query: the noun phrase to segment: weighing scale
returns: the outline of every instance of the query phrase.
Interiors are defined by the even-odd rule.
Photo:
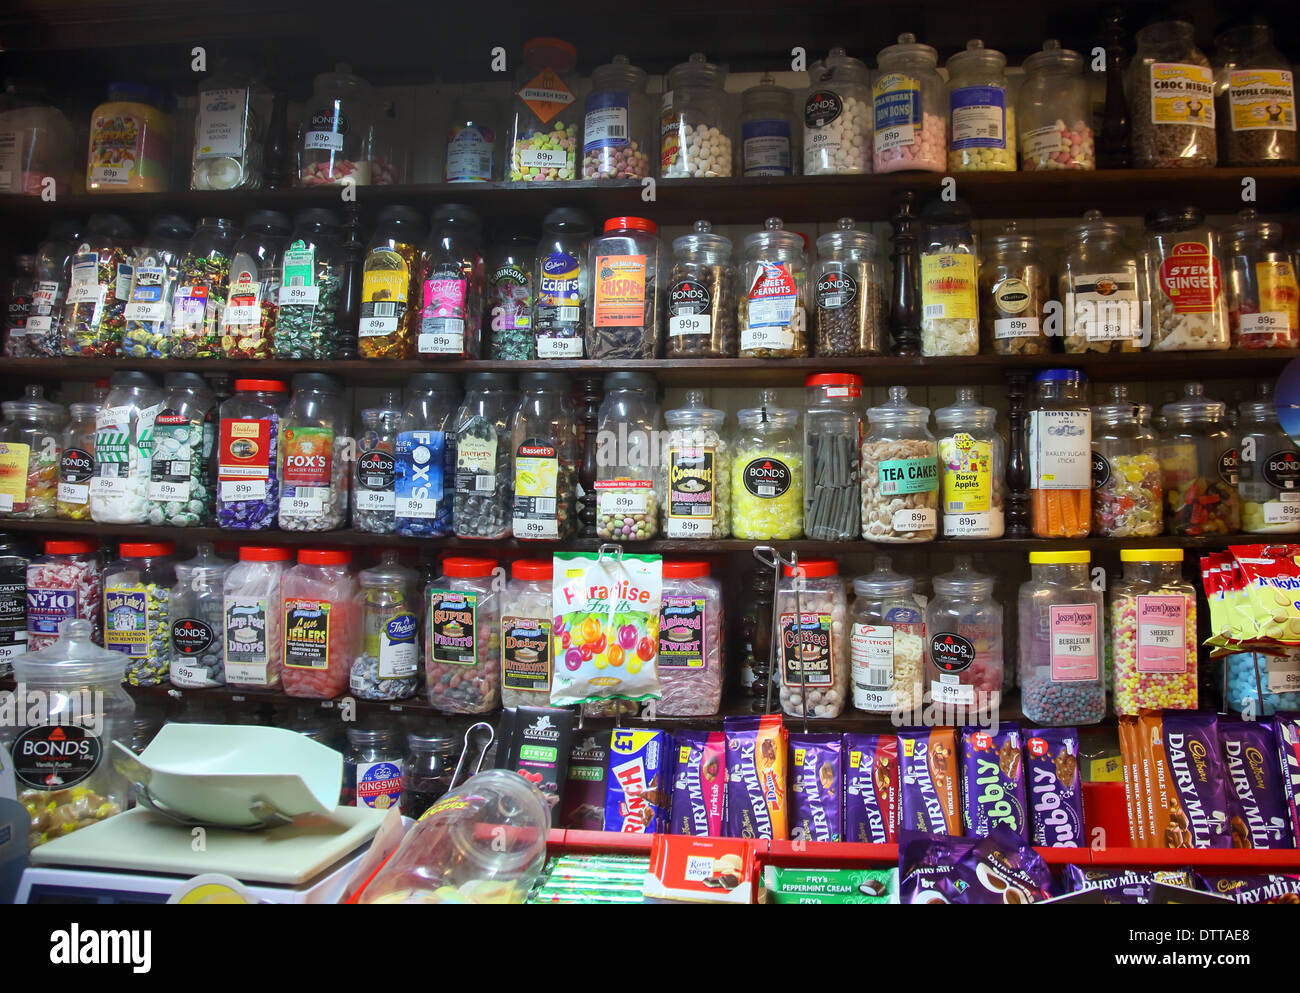
[[[238,881],[257,900],[268,903],[338,903],[353,871],[386,815],[384,810],[339,806],[328,816],[306,815],[286,825],[259,830],[204,827],[202,850],[195,851],[198,831],[140,806],[37,847],[30,854],[30,867],[23,873],[15,902],[21,904],[53,903],[114,904],[165,903],[201,875],[220,874]]]

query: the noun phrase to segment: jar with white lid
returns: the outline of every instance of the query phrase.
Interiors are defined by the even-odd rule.
[[[1016,127],[1014,103],[1008,101],[1005,72],[1006,58],[1001,52],[986,48],[980,39],[968,41],[965,50],[950,57],[946,64],[948,76],[949,126],[948,167],[950,171],[1016,171]]]
[[[1148,299],[1145,281],[1125,226],[1103,218],[1100,211],[1088,210],[1082,223],[1067,230],[1058,287],[1064,303],[1064,346],[1067,353],[1100,352],[1136,352],[1142,342],[1144,329],[1143,304]]]
[[[731,177],[733,165],[732,128],[728,113],[725,91],[726,70],[707,61],[703,53],[692,53],[687,61],[676,65],[668,72],[660,118],[660,178]]]
[[[1204,214],[1198,207],[1159,209],[1146,216],[1145,259],[1152,313],[1151,346],[1152,351],[1183,350],[1224,350],[1230,345],[1229,323],[1220,260],[1220,239],[1217,231],[1207,223]]]
[[[1042,50],[1027,57],[1022,66],[1025,76],[1016,103],[1021,170],[1027,171],[1052,170],[1094,170],[1096,165],[1092,107],[1088,84],[1083,75],[1084,61],[1080,53],[1062,48],[1059,41],[1051,39],[1044,42]]]
[[[913,577],[894,572],[889,556],[875,556],[873,571],[853,579],[854,599],[850,616],[850,652],[854,707],[869,713],[885,714],[915,712],[923,704],[925,656],[923,611],[915,596]]]
[[[964,708],[966,713],[988,717],[996,714],[1000,705],[1003,682],[1003,612],[1001,604],[994,598],[994,577],[974,571],[969,555],[955,556],[953,571],[933,577],[934,595],[926,607],[927,688],[933,703],[948,707]]]
[[[813,268],[813,293],[815,297],[817,334],[815,353],[819,356],[841,357],[885,354],[888,350],[888,315],[886,303],[887,290],[878,239],[872,233],[858,228],[853,218],[840,218],[834,231],[821,235],[816,242],[818,259]]]
[[[764,73],[759,82],[742,93],[740,127],[741,172],[742,176],[789,176],[795,174],[795,161],[793,153],[799,133],[792,91],[776,85],[771,74]]]
[[[831,718],[840,716],[850,692],[848,645],[846,634],[847,605],[845,584],[834,559],[808,559],[800,562],[797,568],[785,564],[777,594],[779,665],[779,693],[782,711],[788,715],[810,719]]]
[[[980,404],[975,388],[958,388],[954,404],[934,411],[937,435],[943,538],[998,538],[1004,535],[1006,441],[996,428],[997,410]]]
[[[1104,594],[1092,584],[1089,566],[1091,557],[1089,551],[1035,551],[1029,553],[1031,578],[1020,587],[1018,607],[1019,627],[1019,677],[1022,706],[1026,718],[1038,724],[1053,727],[1096,724],[1106,715],[1106,695],[1103,669],[1104,647]]]
[[[763,230],[745,236],[745,259],[742,271],[742,295],[739,300],[738,319],[740,334],[739,358],[787,358],[808,356],[808,325],[806,279],[807,262],[804,239],[798,233],[786,230],[780,217],[766,219]]]
[[[723,433],[726,412],[706,406],[703,391],[687,390],[682,406],[663,412],[666,429],[661,486],[663,516],[662,527],[665,538],[728,538],[731,528],[731,456],[729,440]]]
[[[863,62],[847,55],[843,48],[835,47],[830,50],[819,77],[814,78],[813,87],[804,102],[803,112],[804,124],[803,163],[804,175],[835,175],[868,173],[872,171],[873,135],[873,110],[869,68]]]
[[[1256,384],[1256,400],[1241,403],[1238,427],[1240,433],[1238,490],[1241,502],[1242,530],[1247,533],[1294,534],[1300,531],[1300,450],[1280,424],[1272,383],[1265,380]]]
[[[861,445],[862,489],[861,504],[862,534],[868,541],[920,543],[934,540],[938,525],[937,512],[939,484],[938,446],[928,427],[930,408],[910,403],[906,386],[892,386],[886,403],[867,409],[869,427]]]
[[[926,230],[920,239],[921,329],[921,352],[923,356],[958,356],[977,355],[979,351],[979,285],[977,248],[972,226],[971,210],[963,201],[945,202],[936,200],[927,205],[921,216]]]
[[[1284,227],[1283,223],[1262,218],[1254,208],[1239,211],[1236,222],[1224,232],[1225,292],[1232,347],[1245,349],[1294,348],[1300,341],[1300,294],[1295,267],[1283,243]]]
[[[724,616],[722,583],[711,577],[708,561],[670,560],[663,561],[663,586],[659,619],[657,667],[660,683],[661,697],[655,708],[658,715],[685,717],[715,715],[720,707],[724,672]]]
[[[878,173],[913,170],[943,173],[946,165],[948,101],[944,80],[937,71],[938,53],[932,46],[918,43],[914,34],[902,33],[895,43],[878,52],[878,71],[873,87],[874,124],[873,145],[873,169]]]
[[[552,632],[553,621],[552,586],[553,562],[549,559],[520,559],[511,563],[511,578],[501,596],[501,701],[503,707],[548,706],[553,675]]]

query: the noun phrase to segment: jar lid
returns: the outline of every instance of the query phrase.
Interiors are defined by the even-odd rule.
[[[953,75],[984,69],[1001,72],[1006,66],[1006,56],[998,50],[986,48],[982,40],[973,39],[967,42],[966,49],[949,57],[945,65],[949,73],[950,81]]]
[[[846,78],[850,79],[865,77],[869,71],[866,63],[854,57],[848,56],[845,49],[841,47],[834,47],[829,50],[828,55],[823,64],[826,69],[821,79]]]
[[[743,427],[754,427],[764,423],[780,427],[791,426],[797,423],[799,411],[792,408],[781,408],[776,405],[776,390],[764,390],[761,395],[762,406],[754,408],[745,408],[738,411],[737,416],[738,423]]]
[[[556,372],[525,372],[520,374],[519,381],[520,390],[568,392],[572,386],[572,380],[567,374]]]
[[[792,577],[798,574],[806,578],[824,578],[838,575],[838,563],[833,559],[807,559],[799,562],[797,569],[787,564],[783,566],[783,574],[788,577]]]
[[[147,236],[151,240],[155,238],[182,240],[190,239],[194,232],[192,224],[186,219],[174,214],[166,214],[154,218],[150,223]]]
[[[860,375],[849,373],[819,373],[808,375],[805,380],[805,388],[820,388],[829,396],[859,396],[863,380]]]
[[[1162,208],[1149,212],[1145,218],[1145,224],[1148,231],[1163,232],[1175,232],[1202,226],[1205,222],[1204,212],[1199,208],[1192,206],[1175,208]]]
[[[46,400],[43,395],[43,388],[37,384],[27,384],[24,399],[4,402],[0,406],[7,420],[15,420],[21,417],[36,419],[63,419],[66,411],[62,406]]]
[[[294,390],[310,390],[332,394],[337,394],[341,392],[342,388],[338,380],[332,376],[320,373],[298,373],[293,376],[292,385]]]
[[[382,745],[396,748],[396,740],[394,732],[390,729],[384,728],[363,728],[349,727],[346,733],[349,746],[357,747]]]
[[[816,241],[818,253],[823,256],[832,255],[845,249],[858,249],[870,255],[875,255],[878,247],[878,241],[872,233],[856,228],[856,223],[850,216],[837,220],[837,229],[819,236]]]
[[[1105,219],[1101,211],[1093,209],[1085,212],[1082,223],[1067,229],[1066,233],[1067,239],[1078,240],[1090,237],[1100,237],[1112,239],[1123,239],[1127,233],[1126,228],[1120,223]]]
[[[1262,218],[1256,209],[1248,208],[1240,211],[1237,215],[1237,223],[1227,228],[1226,232],[1229,238],[1236,241],[1242,241],[1254,238],[1266,243],[1280,241],[1284,232],[1283,224]]]
[[[246,234],[255,231],[284,236],[290,235],[292,228],[292,222],[283,212],[272,210],[258,210],[250,213],[244,219],[244,229]]]
[[[774,248],[782,248],[792,251],[804,252],[805,237],[796,232],[784,230],[784,223],[780,217],[771,217],[766,219],[763,230],[754,232],[745,236],[744,241],[746,252],[751,254],[753,250],[763,251]]]
[[[229,571],[233,564],[217,556],[213,545],[208,542],[200,542],[196,547],[196,553],[191,559],[174,564],[179,579],[184,582],[191,578],[196,579],[214,579]]]
[[[751,96],[774,94],[789,98],[792,94],[791,91],[777,85],[774,77],[769,73],[765,72],[760,78],[758,83],[742,91],[742,101]]]
[[[397,550],[391,548],[385,550],[380,563],[362,570],[357,575],[362,586],[369,587],[394,586],[400,585],[413,588],[419,578],[414,570],[401,565]]]
[[[314,87],[319,90],[330,88],[364,88],[369,85],[362,79],[352,73],[350,63],[336,63],[334,70],[317,74],[313,79]]]
[[[999,234],[988,241],[993,251],[1005,253],[1014,250],[1029,253],[1037,251],[1038,247],[1038,240],[1035,236],[1028,232],[1021,231],[1016,221],[1012,220],[1003,223]]]
[[[295,228],[316,226],[330,228],[340,227],[342,223],[339,214],[332,209],[316,207],[304,209],[295,214],[294,221]]]
[[[491,576],[497,565],[496,559],[482,557],[447,557],[442,560],[442,571],[445,576],[461,578],[482,578]]]
[[[1075,369],[1047,369],[1042,371],[1035,376],[1035,382],[1059,382],[1074,385],[1082,385],[1087,383],[1087,377],[1082,371]]]
[[[1183,399],[1164,404],[1161,409],[1162,415],[1168,420],[1180,423],[1203,422],[1217,422],[1225,418],[1226,410],[1226,403],[1210,399],[1206,396],[1203,383],[1190,382],[1184,385]]]
[[[922,43],[918,43],[914,34],[910,33],[902,33],[897,36],[897,42],[880,50],[877,57],[882,70],[886,68],[885,63],[910,59],[922,62],[927,62],[932,66],[937,66],[939,56],[937,50],[933,47]]]
[[[129,658],[123,653],[102,648],[92,640],[93,628],[91,621],[80,617],[63,622],[57,641],[42,650],[15,656],[12,661],[16,680],[32,689],[51,681],[67,681],[77,679],[117,684],[124,679]]]
[[[652,391],[657,390],[657,382],[653,376],[646,373],[626,371],[611,372],[605,376],[603,382],[603,389],[607,392],[615,390],[633,390]]]
[[[1112,384],[1107,391],[1107,398],[1109,402],[1093,406],[1091,410],[1094,420],[1114,424],[1140,420],[1139,405],[1129,398],[1127,384]]]
[[[605,233],[622,230],[640,230],[653,234],[657,233],[657,225],[652,221],[646,218],[630,216],[617,216],[606,219],[603,230]]]
[[[151,374],[139,371],[122,371],[113,373],[110,382],[111,387],[129,387],[143,389],[161,389],[160,384],[157,378]]]
[[[88,233],[111,239],[129,241],[135,239],[135,229],[125,218],[115,214],[92,214],[86,225]]]
[[[251,379],[237,379],[234,383],[235,392],[288,392],[288,387],[283,381],[275,380]]]
[[[682,406],[664,412],[665,423],[670,428],[700,426],[718,428],[724,423],[726,415],[724,411],[707,406],[703,391],[695,390],[687,390]]]
[[[211,386],[200,374],[193,372],[169,372],[164,375],[164,388],[168,390],[201,391],[211,392]]]
[[[993,591],[994,577],[976,572],[971,567],[970,556],[959,555],[954,558],[953,571],[933,577],[933,585],[936,595],[945,595],[988,596]]]
[[[976,389],[969,387],[961,387],[956,392],[956,399],[952,405],[936,409],[934,413],[936,425],[947,428],[986,427],[991,426],[995,423],[997,415],[996,409],[982,405],[978,398]]]
[[[253,561],[262,562],[289,561],[293,556],[292,550],[288,548],[269,546],[241,546],[239,550],[239,561]]]
[[[593,90],[610,89],[625,89],[631,91],[642,91],[646,85],[647,73],[642,69],[631,64],[628,57],[622,54],[613,56],[611,62],[594,68],[591,77]]]
[[[454,753],[460,745],[460,739],[451,733],[424,735],[412,732],[407,734],[406,738],[408,750],[412,752],[423,751],[431,751],[441,753]]]
[[[724,85],[726,73],[722,68],[709,62],[704,54],[699,52],[690,54],[688,61],[675,65],[669,70],[667,90],[693,85],[702,85],[720,88]]]
[[[408,379],[406,385],[408,392],[437,392],[460,393],[460,382],[454,374],[438,372],[422,372],[412,374]]]
[[[552,210],[545,215],[542,222],[544,231],[549,230],[555,233],[567,233],[585,236],[590,234],[593,228],[592,218],[585,212],[576,208],[561,207]]]
[[[697,220],[692,233],[678,237],[673,242],[673,252],[678,255],[689,255],[699,252],[716,253],[724,264],[730,257],[733,247],[731,240],[724,236],[712,233],[712,224],[706,220]]]
[[[511,565],[511,576],[515,579],[534,581],[551,580],[553,575],[553,561],[540,559],[521,559],[514,561]]]
[[[465,392],[481,392],[514,393],[516,389],[515,377],[511,373],[497,372],[475,372],[467,375],[465,379]]]
[[[710,574],[710,566],[708,562],[703,560],[664,560],[662,564],[662,574],[664,578],[688,579],[693,578],[708,578]]]
[[[552,37],[536,37],[525,42],[523,48],[523,57],[526,64],[533,69],[549,68],[561,73],[569,71],[576,65],[577,55],[576,47],[570,42]]]
[[[434,210],[431,216],[431,226],[435,229],[444,226],[457,227],[467,229],[480,227],[482,223],[480,215],[471,207],[461,204],[444,204]]]
[[[1088,564],[1090,560],[1090,552],[1086,550],[1068,550],[1064,551],[1030,551],[1029,556],[1030,565],[1045,564]]]
[[[144,558],[156,556],[170,555],[174,553],[175,547],[173,542],[149,542],[147,543],[124,543],[120,545],[120,557],[125,558]]]
[[[404,205],[390,205],[382,209],[376,217],[376,224],[379,225],[392,223],[413,225],[413,227],[422,228],[424,223],[424,218],[421,212],[414,208]]]
[[[873,572],[854,578],[853,585],[855,595],[862,598],[880,599],[898,596],[906,597],[913,595],[915,582],[912,577],[900,574],[892,570],[892,561],[890,557],[881,555],[875,557]]]
[[[337,549],[305,549],[298,550],[297,560],[299,564],[322,565],[345,565],[350,563],[352,559],[352,554],[349,550]]]
[[[97,547],[93,542],[85,540],[46,540],[44,544],[44,553],[51,555],[80,555],[93,554],[97,551]]]
[[[101,408],[101,404],[91,401],[85,402],[76,402],[69,404],[69,414],[72,419],[82,419],[95,416]]]
[[[884,404],[867,409],[868,420],[872,423],[912,423],[924,427],[931,414],[929,408],[911,403],[908,399],[907,387],[901,386],[893,386],[888,389],[889,399]]]
[[[1145,549],[1120,549],[1120,562],[1181,562],[1183,558],[1183,550],[1179,548],[1149,548]]]
[[[1044,42],[1041,50],[1028,56],[1021,66],[1026,74],[1036,71],[1067,71],[1073,73],[1081,73],[1083,68],[1083,58],[1078,52],[1062,48],[1059,40],[1049,39]]]

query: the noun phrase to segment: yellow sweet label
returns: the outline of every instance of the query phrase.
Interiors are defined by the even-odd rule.
[[[921,256],[921,282],[923,314],[924,319],[956,319],[975,320],[978,315],[976,261],[974,254],[935,253]]]
[[[1273,69],[1238,69],[1229,73],[1229,102],[1232,131],[1267,130],[1283,130],[1294,131],[1296,127],[1293,75],[1290,71]]]
[[[960,432],[950,438],[940,440],[939,450],[943,473],[942,488],[945,514],[957,514],[989,511],[991,504],[992,482],[992,452],[989,442],[977,441],[968,434]]]
[[[1123,769],[1121,759],[1118,755],[1090,760],[1088,781],[1095,782],[1123,782]]]
[[[13,510],[15,504],[24,504],[27,499],[26,489],[30,455],[30,445],[15,443],[0,443],[0,512],[8,512]]]
[[[1215,123],[1213,95],[1214,87],[1212,69],[1206,66],[1178,63],[1154,63],[1151,67],[1151,118],[1153,123],[1159,125],[1169,124],[1213,128]]]
[[[1255,264],[1257,282],[1259,289],[1259,313],[1283,313],[1287,315],[1288,327],[1280,331],[1300,329],[1300,289],[1292,263],[1277,261],[1262,261]]]
[[[409,281],[404,262],[400,269],[375,269],[365,271],[363,276],[362,299],[363,303],[386,302],[406,302]]]

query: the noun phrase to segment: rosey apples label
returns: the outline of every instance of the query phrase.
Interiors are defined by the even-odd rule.
[[[1221,289],[1221,273],[1218,260],[1211,255],[1205,242],[1184,242],[1176,244],[1160,266],[1159,279],[1161,288],[1178,314],[1208,313],[1214,310]]]
[[[71,787],[85,780],[95,771],[102,755],[102,746],[98,737],[84,728],[74,725],[54,725],[30,728],[22,732],[12,746],[12,758],[16,779],[26,787],[44,791],[53,791]]]

